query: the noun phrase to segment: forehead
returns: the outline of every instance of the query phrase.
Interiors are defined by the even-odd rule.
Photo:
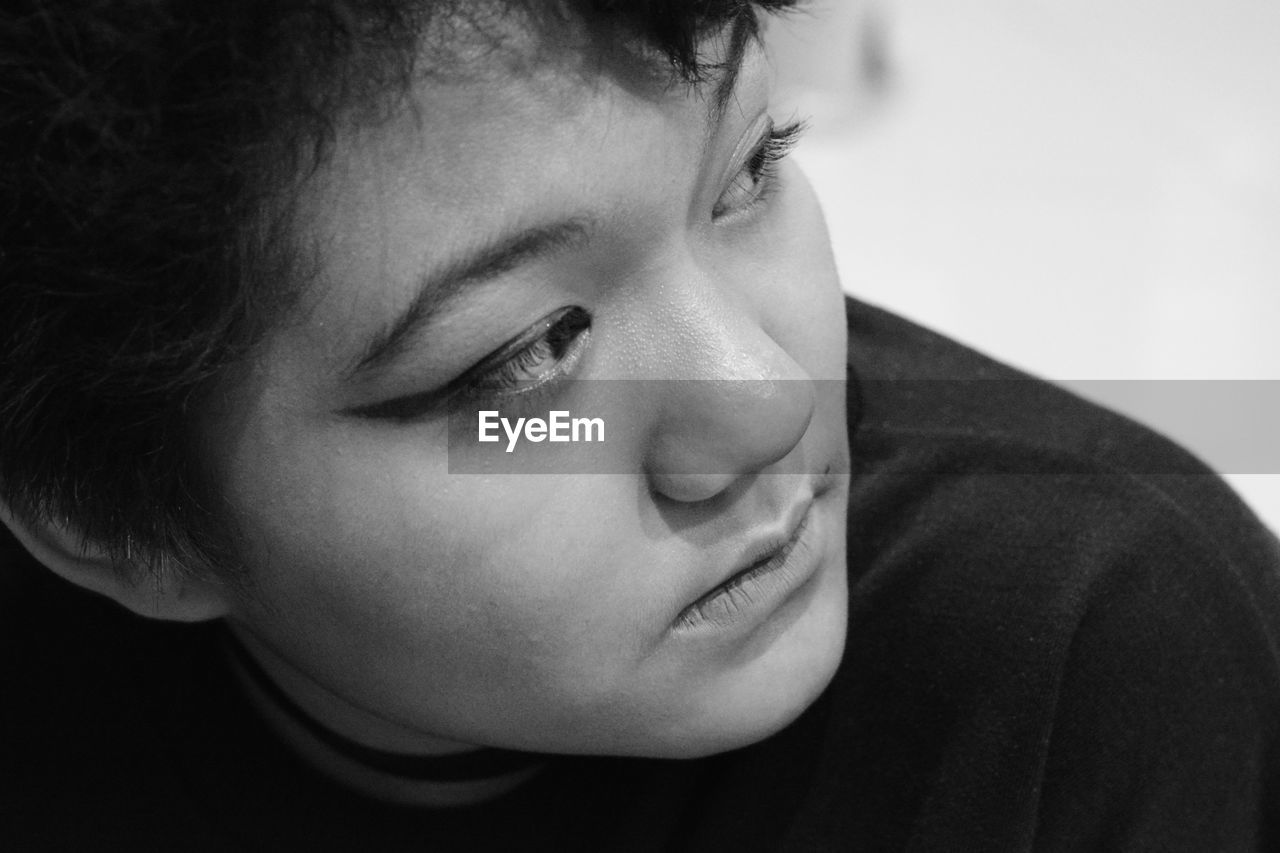
[[[656,61],[631,43],[582,21],[551,34],[504,17],[482,33],[473,32],[448,48],[457,61],[440,68],[428,62],[437,50],[426,40],[426,65],[380,121],[341,121],[329,157],[303,188],[298,202],[295,232],[318,273],[309,284],[291,334],[308,332],[334,361],[350,355],[351,336],[369,332],[366,322],[396,312],[435,260],[501,229],[578,216],[659,178],[679,180],[677,165],[705,131],[724,74],[713,74],[706,86],[694,87],[674,79],[670,64]],[[712,63],[733,53],[728,30],[706,40]],[[353,319],[337,328],[310,321],[327,316]]]
[[[538,141],[519,129],[536,126],[544,133],[560,128],[565,135],[576,133],[575,127],[609,120],[598,108],[602,104],[626,99],[651,105],[675,105],[700,97],[706,88],[685,82],[667,57],[607,19],[538,16],[496,3],[484,3],[486,14],[444,16],[419,39],[416,67],[406,86],[388,82],[378,91],[364,90],[336,117],[332,144],[318,172],[311,174],[302,189],[303,214],[329,210],[332,195],[361,185],[376,190],[405,166],[415,169],[417,181],[432,180],[443,189],[474,186],[475,174],[460,176],[468,164],[489,160],[487,167],[526,163],[519,153]],[[713,78],[736,77],[736,62],[730,75],[719,73],[716,66],[734,52],[739,60],[752,28],[741,18],[702,39],[702,52]],[[453,197],[438,193],[433,201],[447,205]]]
[[[362,120],[358,112],[339,121],[329,154],[319,170],[310,177],[301,194],[300,221],[307,230],[334,238],[361,235],[350,228],[381,231],[394,223],[373,221],[362,215],[389,204],[418,204],[441,213],[451,223],[459,217],[484,218],[509,208],[516,200],[512,183],[529,164],[532,157],[549,154],[547,138],[567,138],[602,119],[602,104],[614,97],[617,75],[611,69],[588,63],[584,53],[597,44],[584,33],[564,33],[552,41],[521,30],[503,40],[451,51],[466,54],[438,71],[434,65],[416,76],[405,90],[395,92],[386,113],[377,120]],[[655,86],[651,97],[661,97]]]

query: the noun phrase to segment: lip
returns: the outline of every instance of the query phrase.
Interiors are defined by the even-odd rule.
[[[817,537],[815,511],[816,497],[809,497],[793,507],[780,531],[758,538],[743,549],[741,557],[733,563],[734,568],[680,611],[672,624],[672,629],[681,633],[708,630],[717,630],[758,619],[774,610],[791,597],[814,574],[821,555],[814,541]]]

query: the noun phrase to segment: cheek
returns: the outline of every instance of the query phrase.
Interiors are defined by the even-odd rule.
[[[761,299],[770,309],[765,315],[766,329],[814,379],[844,381],[847,339],[843,295],[825,219],[817,199],[807,179],[794,162],[787,161],[782,165],[784,188],[776,198],[776,213],[769,240],[760,241],[769,254],[761,261],[767,273],[760,278],[762,288]]]
[[[237,506],[257,508],[243,513],[260,608],[241,614],[298,656],[327,668],[326,660],[375,660],[408,673],[429,671],[436,682],[481,678],[520,683],[537,670],[550,681],[560,676],[550,669],[575,670],[608,651],[617,660],[631,660],[654,614],[616,598],[627,588],[609,554],[616,554],[633,520],[601,517],[606,508],[629,506],[624,496],[612,494],[610,478],[574,478],[570,484],[546,476],[447,476],[439,454],[426,451],[409,442],[382,444],[376,452],[361,453],[349,437],[337,447],[291,445],[260,454],[235,494]]]

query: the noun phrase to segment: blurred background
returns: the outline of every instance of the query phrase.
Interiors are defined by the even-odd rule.
[[[781,101],[812,119],[813,129],[797,154],[824,202],[845,289],[1041,377],[1059,381],[1140,419],[1191,447],[1231,481],[1273,529],[1280,530],[1280,292],[1280,1],[1261,0],[810,0],[806,11],[770,26],[768,36],[778,70]],[[1140,389],[1171,391],[1181,405],[1155,406]]]

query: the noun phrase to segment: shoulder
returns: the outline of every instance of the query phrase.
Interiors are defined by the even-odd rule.
[[[850,510],[851,626],[840,702],[859,709],[845,717],[853,739],[875,734],[887,765],[910,755],[912,794],[901,794],[919,824],[964,826],[968,841],[1001,838],[1024,844],[1086,838],[1099,845],[1169,838],[1174,828],[1214,848],[1254,833],[1274,779],[1280,705],[1280,549],[1274,537],[1218,478],[1182,449],[1135,423],[876,308],[849,303],[853,481]]]
[[[0,837],[14,849],[216,849],[218,845],[204,838],[208,823],[175,760],[173,728],[186,722],[168,711],[183,694],[182,686],[207,662],[198,637],[207,632],[142,620],[104,599],[69,585],[35,562],[4,529],[0,530],[0,679],[5,695],[0,707]]]
[[[1146,427],[1044,381],[1029,376],[884,311],[850,300],[850,414],[854,480],[851,517],[870,540],[898,547],[944,535],[953,551],[962,544],[998,562],[1012,560],[1050,572],[1059,560],[1143,566],[1212,565],[1228,584],[1239,587],[1270,612],[1280,600],[1280,543],[1218,476],[1185,450]]]

